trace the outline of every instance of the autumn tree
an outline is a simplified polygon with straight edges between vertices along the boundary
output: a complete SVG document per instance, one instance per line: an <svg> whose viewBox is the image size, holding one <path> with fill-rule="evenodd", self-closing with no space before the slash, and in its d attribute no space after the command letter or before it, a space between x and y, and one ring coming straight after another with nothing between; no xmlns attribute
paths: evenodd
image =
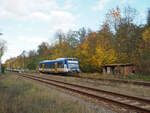
<svg viewBox="0 0 150 113"><path fill-rule="evenodd" d="M89 29L85 29L84 27L82 28L81 28L77 31L75 31L76 33L77 38L78 42L78 46L76 47L74 56L76 57L82 62L82 61L84 58L85 57L83 53L82 55L83 48L84 50L86 46L85 47L87 39L87 38L90 33L91 33L93 32ZM82 68L82 63L81 65Z"/></svg>
<svg viewBox="0 0 150 113"><path fill-rule="evenodd" d="M95 55L97 43L98 35L96 32L92 32L94 33L90 33L88 36L86 42L85 40L81 46L81 53L79 59L79 60L81 63L81 68L84 67L86 71L87 70L91 70L95 68L93 65L92 58L91 60L92 56L94 56Z"/></svg>
<svg viewBox="0 0 150 113"><path fill-rule="evenodd" d="M79 44L82 44L86 39L89 33L93 32L89 29L88 30L83 27L84 28L81 28L77 31L75 31L76 33L77 38L79 42Z"/></svg>
<svg viewBox="0 0 150 113"><path fill-rule="evenodd" d="M112 9L107 13L104 21L99 30L93 31L89 29L81 28L79 30L73 31L71 30L66 33L60 32L62 31L57 31L55 37L56 41L50 44L46 42L41 43L38 47L37 51L33 50L28 52L24 59L26 63L25 64L25 68L32 69L32 70L37 68L39 61L53 59L64 57L77 57L80 63L80 67L82 71L89 72L101 71L103 65L107 64L118 63L134 63L137 67L139 73L146 74L150 74L150 59L149 61L150 55L150 10L148 10L147 21L146 25L137 25L135 21L137 13L135 9L128 6L122 9L118 7ZM14 68L21 68L22 64L22 56L20 55L17 57L9 60Z"/></svg>
<svg viewBox="0 0 150 113"><path fill-rule="evenodd" d="M81 53L79 58L80 58L81 66L83 69L83 66L86 71L101 71L101 68L103 65L115 62L116 59L115 52L113 49L112 43L112 39L113 35L111 31L110 30L109 26L106 24L104 24L101 30L97 32L93 32L88 35L86 41L85 40L81 47Z"/></svg>
<svg viewBox="0 0 150 113"><path fill-rule="evenodd" d="M50 59L50 56L51 52L49 50L49 44L46 42L42 42L38 47L37 53L39 58L42 60L43 58L43 60L46 59Z"/></svg>
<svg viewBox="0 0 150 113"><path fill-rule="evenodd" d="M137 25L134 24L134 20L136 16L136 11L135 9L130 7L131 6L126 6L122 12L118 6L117 8L110 10L110 11L107 15L107 24L108 22L110 27L111 25L111 28L114 34L114 40L113 38L114 45L114 49L116 50L118 57L118 62L126 63L133 62L134 58L134 54L135 56L137 51L138 45L138 41L139 43L140 38L141 37L137 36L137 32L136 32L138 29ZM109 24L112 23L112 25Z"/></svg>
<svg viewBox="0 0 150 113"><path fill-rule="evenodd" d="M1 72L1 59L4 54L4 53L6 49L6 42L2 40L0 40L0 74ZM2 35L1 32L0 35Z"/></svg>
<svg viewBox="0 0 150 113"><path fill-rule="evenodd" d="M118 27L122 21L121 12L120 8L118 7L111 9L106 15L106 19L104 23L107 23L105 24L109 25L113 32L117 32L115 31L119 28Z"/></svg>
<svg viewBox="0 0 150 113"><path fill-rule="evenodd" d="M40 60L39 59L35 50L30 50L32 51L29 51L27 60L26 60L28 63L26 67L31 70L35 70L36 69L38 65Z"/></svg>
<svg viewBox="0 0 150 113"><path fill-rule="evenodd" d="M150 27L150 9L148 9L147 20L147 26Z"/></svg>
<svg viewBox="0 0 150 113"><path fill-rule="evenodd" d="M6 41L2 40L0 40L0 57L2 57L3 56L5 51L6 51Z"/></svg>

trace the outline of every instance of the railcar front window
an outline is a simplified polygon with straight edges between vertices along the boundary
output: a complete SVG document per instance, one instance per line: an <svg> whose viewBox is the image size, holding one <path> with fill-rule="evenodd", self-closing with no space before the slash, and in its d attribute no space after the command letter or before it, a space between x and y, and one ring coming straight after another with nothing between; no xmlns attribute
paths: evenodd
<svg viewBox="0 0 150 113"><path fill-rule="evenodd" d="M79 67L79 64L77 63L69 63L69 67L71 68L72 67Z"/></svg>
<svg viewBox="0 0 150 113"><path fill-rule="evenodd" d="M72 58L68 59L68 61L78 61L78 59L76 58Z"/></svg>

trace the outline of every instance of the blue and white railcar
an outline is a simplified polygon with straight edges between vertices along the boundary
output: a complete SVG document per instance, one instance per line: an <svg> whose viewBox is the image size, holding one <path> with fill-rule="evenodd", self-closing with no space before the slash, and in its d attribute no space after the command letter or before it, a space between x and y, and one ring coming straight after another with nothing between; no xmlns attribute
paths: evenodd
<svg viewBox="0 0 150 113"><path fill-rule="evenodd" d="M76 58L59 58L55 60L46 60L39 63L39 71L45 73L72 73L76 72L78 73L80 72L78 59Z"/></svg>

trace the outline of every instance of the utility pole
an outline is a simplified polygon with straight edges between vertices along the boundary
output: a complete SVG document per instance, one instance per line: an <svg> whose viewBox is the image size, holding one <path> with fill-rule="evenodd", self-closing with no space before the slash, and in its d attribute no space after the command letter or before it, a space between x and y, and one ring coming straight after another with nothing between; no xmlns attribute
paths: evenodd
<svg viewBox="0 0 150 113"><path fill-rule="evenodd" d="M1 56L2 52L1 54L2 51L0 49L0 75L2 73L1 64ZM0 33L0 35L3 35L3 33Z"/></svg>
<svg viewBox="0 0 150 113"><path fill-rule="evenodd" d="M25 55L25 51L22 52L22 58L23 56L22 61L22 69L24 73L24 69L25 65L24 67L25 63L24 61L25 57L24 59Z"/></svg>
<svg viewBox="0 0 150 113"><path fill-rule="evenodd" d="M13 59L10 63L10 64L11 69L10 67L12 73L13 69Z"/></svg>

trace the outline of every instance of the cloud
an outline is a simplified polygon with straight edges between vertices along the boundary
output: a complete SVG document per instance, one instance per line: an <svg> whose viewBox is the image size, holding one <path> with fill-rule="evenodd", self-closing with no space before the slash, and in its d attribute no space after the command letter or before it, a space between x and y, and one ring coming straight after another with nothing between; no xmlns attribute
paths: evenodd
<svg viewBox="0 0 150 113"><path fill-rule="evenodd" d="M122 0L122 3L125 3L129 0Z"/></svg>
<svg viewBox="0 0 150 113"><path fill-rule="evenodd" d="M14 42L12 41L7 41L7 45L5 46L9 45L10 46L6 48L8 49L4 52L4 56L2 56L2 63L3 63L8 59L12 57L19 56L17 55L21 54L22 50L21 48L18 48L14 40ZM4 37L7 38L7 36Z"/></svg>
<svg viewBox="0 0 150 113"><path fill-rule="evenodd" d="M21 54L23 50L26 50L27 51L35 49L36 50L39 44L43 43L41 42L46 42L50 43L47 37L36 37L30 36L32 37L28 36L19 36L16 40L12 40L8 39L9 37L5 35L2 39L6 39L7 43L6 47L7 46L8 46L7 49L6 53L5 51L3 58L2 56L2 62L4 62L8 59L12 57L15 57Z"/></svg>
<svg viewBox="0 0 150 113"><path fill-rule="evenodd" d="M2 63L3 63L8 59L12 57L15 57L19 55L19 53L20 55L22 51L20 49L16 49L16 47L10 46L10 48L8 48L8 49L4 54L4 56L2 56Z"/></svg>
<svg viewBox="0 0 150 113"><path fill-rule="evenodd" d="M47 21L48 22L50 18L50 15L39 12L35 12L31 14L28 18L28 20L36 20Z"/></svg>
<svg viewBox="0 0 150 113"><path fill-rule="evenodd" d="M111 0L99 0L97 4L97 5L92 8L94 10L103 10L104 8Z"/></svg>
<svg viewBox="0 0 150 113"><path fill-rule="evenodd" d="M59 29L63 29L61 30L64 31L64 32L68 30L69 29L74 28L77 26L74 24L76 19L77 19L77 17L68 12L62 11L54 11L52 12L51 13L49 23L50 27L51 25L54 31L55 31Z"/></svg>
<svg viewBox="0 0 150 113"><path fill-rule="evenodd" d="M58 4L57 0L1 0L0 3L0 7L1 13L0 11L0 16L1 20L3 18L9 18L22 19L26 20L27 19L36 18L38 16L37 20L38 19L45 18L47 18L47 14L48 16L52 11L57 10L65 10L72 9L73 7L72 3L71 1L73 0L64 0L64 2L63 6ZM40 17L41 15L41 18Z"/></svg>
<svg viewBox="0 0 150 113"><path fill-rule="evenodd" d="M57 1L55 0L1 0L0 5L0 11L1 9L0 15L0 19L4 19L8 18L9 19L13 19L27 21L31 21L38 22L36 21L47 22L45 23L49 24L50 28L54 30L52 31L59 29L63 29L65 32L70 26L70 29L76 26L74 25L76 24L72 24L75 22L76 16L69 12L68 10L73 8L72 1L73 0L65 0L63 1L63 5L59 5Z"/></svg>
<svg viewBox="0 0 150 113"><path fill-rule="evenodd" d="M64 4L62 9L66 10L69 9L74 9L72 10L77 9L78 6L77 5L73 5L73 1L75 0L64 0Z"/></svg>
<svg viewBox="0 0 150 113"><path fill-rule="evenodd" d="M44 15L45 12L49 12L50 11L58 8L58 6L55 0L1 0L0 4L0 8L2 16L0 17L5 16L6 18L9 17L19 19L27 19L34 15L36 16L38 16L34 14L41 11Z"/></svg>
<svg viewBox="0 0 150 113"><path fill-rule="evenodd" d="M128 4L129 6L129 4L132 5L137 2L135 1L137 0L122 0L119 5L121 5Z"/></svg>
<svg viewBox="0 0 150 113"><path fill-rule="evenodd" d="M5 26L7 27L6 31L10 25L12 27L7 33L11 31L14 33L9 33L9 37L5 40L8 42L8 49L6 53L3 57L4 60L10 57L11 56L16 56L20 54L24 50L36 49L39 44L44 41L48 41L49 36L47 32L48 30L52 36L56 31L60 29L64 32L66 32L70 29L74 29L77 28L76 21L78 17L78 15L72 14L73 13L69 12L75 8L72 3L73 0L63 0L0 0L0 21L3 22L8 22L9 26ZM39 27L37 28L40 32L40 29L45 30L44 32L44 36L48 36L46 37L35 37L37 36L41 36L43 35L36 31L36 27ZM28 29L29 33L24 31L24 29ZM14 21L8 21L7 19L12 20L16 20ZM31 37L27 36L31 34ZM58 4L58 1L62 1L60 2ZM20 36L21 33L23 36ZM13 40L12 36L13 37L15 38ZM26 25L24 24L29 23Z"/></svg>
<svg viewBox="0 0 150 113"><path fill-rule="evenodd" d="M30 44L33 45L35 44L38 45L42 42L45 42L49 40L47 38L37 37L32 37L24 36L20 36L18 39L23 42L28 44L29 46Z"/></svg>

